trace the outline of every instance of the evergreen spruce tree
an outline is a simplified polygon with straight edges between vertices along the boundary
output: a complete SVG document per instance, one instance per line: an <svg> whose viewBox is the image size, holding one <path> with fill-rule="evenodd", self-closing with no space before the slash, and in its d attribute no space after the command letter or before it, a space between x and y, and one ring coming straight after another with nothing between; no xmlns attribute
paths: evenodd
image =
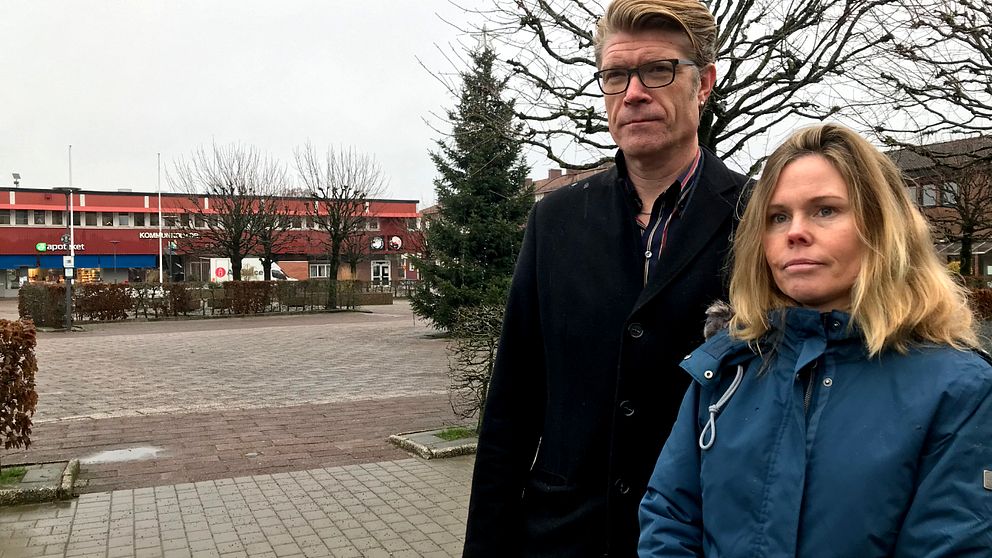
<svg viewBox="0 0 992 558"><path fill-rule="evenodd" d="M470 53L472 67L462 74L462 86L457 109L447 112L453 127L450 141L438 140L438 150L430 154L439 174L435 182L439 212L430 222L425 235L424 257L418 262L422 281L412 299L412 307L418 315L431 321L437 329L449 330L454 323L458 308L484 305L504 306L528 212L533 203L532 189L524 183L528 172L519 138L520 126L514 120L513 102L502 98L506 82L493 74L495 52L484 42L478 49Z"/></svg>

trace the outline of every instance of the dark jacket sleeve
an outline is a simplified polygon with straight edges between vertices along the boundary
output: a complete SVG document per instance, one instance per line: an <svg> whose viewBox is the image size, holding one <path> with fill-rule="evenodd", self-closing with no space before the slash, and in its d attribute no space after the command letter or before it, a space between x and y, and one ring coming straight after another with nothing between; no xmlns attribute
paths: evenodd
<svg viewBox="0 0 992 558"><path fill-rule="evenodd" d="M529 471L535 456L544 417L545 373L539 309L537 266L538 213L542 204L537 203L531 213L512 282L498 352L483 417L470 498L464 557L511 556L517 554L521 535L523 515L521 501Z"/></svg>
<svg viewBox="0 0 992 558"><path fill-rule="evenodd" d="M702 541L703 535L700 472L700 450L698 444L698 426L697 422L700 393L700 386L694 381L684 397L676 423L659 457L639 509L640 534L638 553L640 558L664 557L669 558L703 556Z"/></svg>
<svg viewBox="0 0 992 558"><path fill-rule="evenodd" d="M992 369L982 360L979 366L966 368L960 371L961 377L945 391L939 410L927 436L928 442L919 462L916 490L901 529L893 556L897 558L952 557L992 557L992 486L984 486L983 473L992 469Z"/></svg>

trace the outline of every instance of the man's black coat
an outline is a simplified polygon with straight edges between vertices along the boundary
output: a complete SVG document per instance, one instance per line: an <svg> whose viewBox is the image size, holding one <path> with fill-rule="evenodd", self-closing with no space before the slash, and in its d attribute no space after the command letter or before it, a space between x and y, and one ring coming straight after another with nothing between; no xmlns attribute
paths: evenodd
<svg viewBox="0 0 992 558"><path fill-rule="evenodd" d="M670 431L690 378L676 365L701 342L705 306L726 296L726 275L730 243L745 177L730 171L710 151L705 153L700 177L680 223L673 231L646 287L643 283L644 255L639 232L616 167L547 196L533 208L516 268L483 422L473 481L465 550L465 557L564 556L634 556L638 533L637 508L658 455ZM617 164L623 169L622 153Z"/></svg>

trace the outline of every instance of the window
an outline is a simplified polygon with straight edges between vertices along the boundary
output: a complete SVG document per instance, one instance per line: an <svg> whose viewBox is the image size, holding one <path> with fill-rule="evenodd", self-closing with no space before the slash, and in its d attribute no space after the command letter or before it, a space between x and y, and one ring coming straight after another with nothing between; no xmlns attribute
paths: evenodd
<svg viewBox="0 0 992 558"><path fill-rule="evenodd" d="M167 214L163 216L163 224L165 227L174 228L177 226L177 216L173 214Z"/></svg>
<svg viewBox="0 0 992 558"><path fill-rule="evenodd" d="M97 226L98 217L98 213L94 212L85 212L85 222L86 226L93 226L93 227Z"/></svg>
<svg viewBox="0 0 992 558"><path fill-rule="evenodd" d="M941 192L943 198L942 205L948 206L952 206L956 204L959 191L959 187L957 183L953 182L949 182L944 185Z"/></svg>
<svg viewBox="0 0 992 558"><path fill-rule="evenodd" d="M908 186L907 187L907 193L911 201L915 204L920 205L920 189L918 185L913 184Z"/></svg>
<svg viewBox="0 0 992 558"><path fill-rule="evenodd" d="M52 211L52 225L64 225L64 219L65 213L61 211Z"/></svg>
<svg viewBox="0 0 992 558"><path fill-rule="evenodd" d="M312 216L308 215L305 219L306 228L309 229L315 228L315 224L314 219Z"/></svg>
<svg viewBox="0 0 992 558"><path fill-rule="evenodd" d="M194 227L197 228L206 228L206 222L203 216L201 215L195 215L194 218Z"/></svg>
<svg viewBox="0 0 992 558"><path fill-rule="evenodd" d="M184 213L179 216L179 221L180 225L184 228L189 228L191 222L189 214Z"/></svg>
<svg viewBox="0 0 992 558"><path fill-rule="evenodd" d="M310 264L309 268L310 268L309 274L310 278L327 278L329 274L330 266L329 264Z"/></svg>
<svg viewBox="0 0 992 558"><path fill-rule="evenodd" d="M145 225L145 213L134 213L134 226L141 227Z"/></svg>
<svg viewBox="0 0 992 558"><path fill-rule="evenodd" d="M149 216L149 225L157 227L159 224L159 214L157 213L150 213Z"/></svg>
<svg viewBox="0 0 992 558"><path fill-rule="evenodd" d="M28 225L28 210L16 210L15 215L15 225Z"/></svg>
<svg viewBox="0 0 992 558"><path fill-rule="evenodd" d="M302 217L298 215L291 216L291 225L293 229L301 229L303 225Z"/></svg>
<svg viewBox="0 0 992 558"><path fill-rule="evenodd" d="M82 212L77 211L73 211L72 216L73 226L80 226L81 222L81 218Z"/></svg>
<svg viewBox="0 0 992 558"><path fill-rule="evenodd" d="M414 231L419 230L418 218L407 218L407 231Z"/></svg>
<svg viewBox="0 0 992 558"><path fill-rule="evenodd" d="M10 215L10 210L6 209L2 209L0 212L0 225L7 225L11 224Z"/></svg>
<svg viewBox="0 0 992 558"><path fill-rule="evenodd" d="M34 210L34 225L46 225L46 212L44 211Z"/></svg>
<svg viewBox="0 0 992 558"><path fill-rule="evenodd" d="M121 226L129 226L129 214L127 213L118 213L118 225Z"/></svg>
<svg viewBox="0 0 992 558"><path fill-rule="evenodd" d="M366 229L370 231L379 231L380 229L379 218L368 218L366 221Z"/></svg>
<svg viewBox="0 0 992 558"><path fill-rule="evenodd" d="M114 214L109 212L103 212L102 215L102 226L109 227L114 226Z"/></svg>
<svg viewBox="0 0 992 558"><path fill-rule="evenodd" d="M937 205L937 193L935 185L931 184L927 184L922 187L922 207L931 207Z"/></svg>

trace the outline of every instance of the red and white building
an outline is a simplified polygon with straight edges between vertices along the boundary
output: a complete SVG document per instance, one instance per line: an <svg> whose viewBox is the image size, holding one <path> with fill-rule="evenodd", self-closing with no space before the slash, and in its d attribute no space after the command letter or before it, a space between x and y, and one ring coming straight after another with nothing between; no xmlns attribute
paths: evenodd
<svg viewBox="0 0 992 558"><path fill-rule="evenodd" d="M191 200L184 194L161 194L161 208L158 194L126 191L113 192L82 190L72 195L76 273L78 281L158 281L160 262L166 279L206 280L210 277L209 260L222 254L206 253L185 240L197 234L198 222ZM20 284L32 281L61 281L64 274L63 257L69 254L67 238L66 194L52 190L0 187L0 297L16 296ZM356 279L386 284L400 280L416 280L418 275L408 256L419 242L417 200L370 200L365 211L366 227L362 239L362 256L353 275L348 263L342 260L338 277L342 279ZM315 202L306 198L286 198L292 215L290 233L294 239L277 257L278 264L289 276L297 279L327 278L329 267L324 233L307 216L307 205Z"/></svg>

